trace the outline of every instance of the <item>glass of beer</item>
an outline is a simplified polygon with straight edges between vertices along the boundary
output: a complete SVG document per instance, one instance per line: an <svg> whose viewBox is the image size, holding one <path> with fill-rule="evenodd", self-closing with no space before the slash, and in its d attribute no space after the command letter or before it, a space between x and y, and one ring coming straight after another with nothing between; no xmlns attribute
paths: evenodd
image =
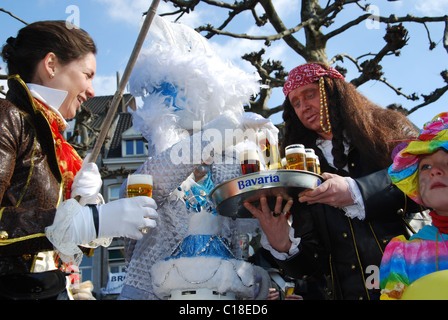
<svg viewBox="0 0 448 320"><path fill-rule="evenodd" d="M319 157L317 155L315 156L316 158L316 165L317 169L316 173L320 175L321 173L321 169Z"/></svg>
<svg viewBox="0 0 448 320"><path fill-rule="evenodd" d="M152 197L153 183L153 177L148 174L133 174L128 176L127 187L127 198L138 196L145 196Z"/></svg>
<svg viewBox="0 0 448 320"><path fill-rule="evenodd" d="M127 185L127 197L129 198L139 196L145 196L152 197L153 183L153 179L152 175L146 174L133 174L128 176ZM141 231L144 235L148 233L148 228L142 228Z"/></svg>
<svg viewBox="0 0 448 320"><path fill-rule="evenodd" d="M260 171L260 162L258 154L256 150L246 150L241 153L240 154L240 162L242 170L243 175Z"/></svg>
<svg viewBox="0 0 448 320"><path fill-rule="evenodd" d="M281 169L281 159L279 149L277 144L271 144L265 133L262 132L257 134L258 144L262 153L264 160L265 165L267 170L274 170Z"/></svg>
<svg viewBox="0 0 448 320"><path fill-rule="evenodd" d="M292 144L294 145L290 145L285 148L285 155L287 162L287 169L302 170L306 170L306 158L305 147L301 144Z"/></svg>
<svg viewBox="0 0 448 320"><path fill-rule="evenodd" d="M318 169L317 158L318 158L313 149L309 148L307 148L305 149L306 155L306 164L307 170L311 172L318 173Z"/></svg>

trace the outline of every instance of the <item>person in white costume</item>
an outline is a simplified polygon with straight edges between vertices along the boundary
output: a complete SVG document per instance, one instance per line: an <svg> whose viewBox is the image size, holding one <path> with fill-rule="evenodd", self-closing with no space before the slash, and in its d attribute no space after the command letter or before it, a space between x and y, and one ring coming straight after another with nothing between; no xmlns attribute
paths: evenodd
<svg viewBox="0 0 448 320"><path fill-rule="evenodd" d="M269 275L262 267L254 265L242 259L235 257L228 245L226 239L219 235L219 223L217 223L218 216L205 210L191 214L187 235L180 242L169 257L156 262L151 268L154 292L160 297L165 297L172 300L211 300L258 299L266 299L271 282Z"/></svg>
<svg viewBox="0 0 448 320"><path fill-rule="evenodd" d="M153 229L140 240L126 240L125 250L126 266L126 276L119 300L165 299L155 293L150 268L157 262L167 257L187 234L191 212L186 206L190 204L184 200L187 190L199 181L206 194L217 184L242 175L235 146L246 138L254 137L248 131L264 130L277 138L278 131L270 120L256 114L244 112L244 105L259 92L261 86L258 74L249 74L234 66L221 60L202 36L190 28L180 24L168 22L160 17L156 16L149 32L147 48L143 49L136 63L130 82L131 94L143 100L143 105L133 112L133 126L149 141L150 155L135 173L153 175L153 197L158 206L157 228ZM237 251L237 237L239 233L252 232L258 226L255 219L235 219L219 216L219 234L229 240L229 247ZM254 288L253 298L261 296ZM125 182L122 187L122 197L126 196L124 190Z"/></svg>

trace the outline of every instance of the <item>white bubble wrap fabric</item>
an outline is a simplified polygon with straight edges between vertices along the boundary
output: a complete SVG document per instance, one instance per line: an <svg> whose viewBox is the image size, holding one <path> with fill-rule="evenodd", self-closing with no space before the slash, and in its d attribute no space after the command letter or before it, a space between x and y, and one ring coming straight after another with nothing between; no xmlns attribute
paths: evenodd
<svg viewBox="0 0 448 320"><path fill-rule="evenodd" d="M153 175L154 187L153 196L158 205L158 212L157 227L153 229L139 241L126 240L125 254L127 266L125 282L119 300L149 300L158 299L153 291L150 270L151 266L157 261L168 257L180 240L186 236L191 213L187 209L185 203L179 196L177 188L193 171L199 164L183 164L173 165L170 159L170 148L155 157L149 158L135 173L148 173ZM239 233L248 232L254 232L258 226L258 219L236 219L220 216L221 235L227 238L235 254L238 255L239 247L237 241ZM212 180L215 186L225 181L241 175L241 168L233 155L231 159L223 159L220 164L215 163L210 166ZM209 142L203 142L203 148Z"/></svg>

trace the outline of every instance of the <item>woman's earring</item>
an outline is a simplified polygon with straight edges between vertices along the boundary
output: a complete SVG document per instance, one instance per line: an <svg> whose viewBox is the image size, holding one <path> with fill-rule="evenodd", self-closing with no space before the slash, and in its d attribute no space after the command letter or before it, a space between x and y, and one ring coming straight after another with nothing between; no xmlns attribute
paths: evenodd
<svg viewBox="0 0 448 320"><path fill-rule="evenodd" d="M52 79L54 78L55 74L53 73L51 74L50 74L49 78Z"/></svg>

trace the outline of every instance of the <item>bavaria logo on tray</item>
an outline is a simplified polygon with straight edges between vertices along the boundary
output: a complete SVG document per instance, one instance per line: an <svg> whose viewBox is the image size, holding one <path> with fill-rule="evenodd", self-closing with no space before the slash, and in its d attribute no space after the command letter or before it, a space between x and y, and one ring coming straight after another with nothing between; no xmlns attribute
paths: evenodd
<svg viewBox="0 0 448 320"><path fill-rule="evenodd" d="M268 183L273 183L280 182L280 180L279 176L274 174L270 174L270 175L252 178L248 178L244 180L240 181L238 181L238 186L239 190L241 190L248 187L251 187Z"/></svg>

